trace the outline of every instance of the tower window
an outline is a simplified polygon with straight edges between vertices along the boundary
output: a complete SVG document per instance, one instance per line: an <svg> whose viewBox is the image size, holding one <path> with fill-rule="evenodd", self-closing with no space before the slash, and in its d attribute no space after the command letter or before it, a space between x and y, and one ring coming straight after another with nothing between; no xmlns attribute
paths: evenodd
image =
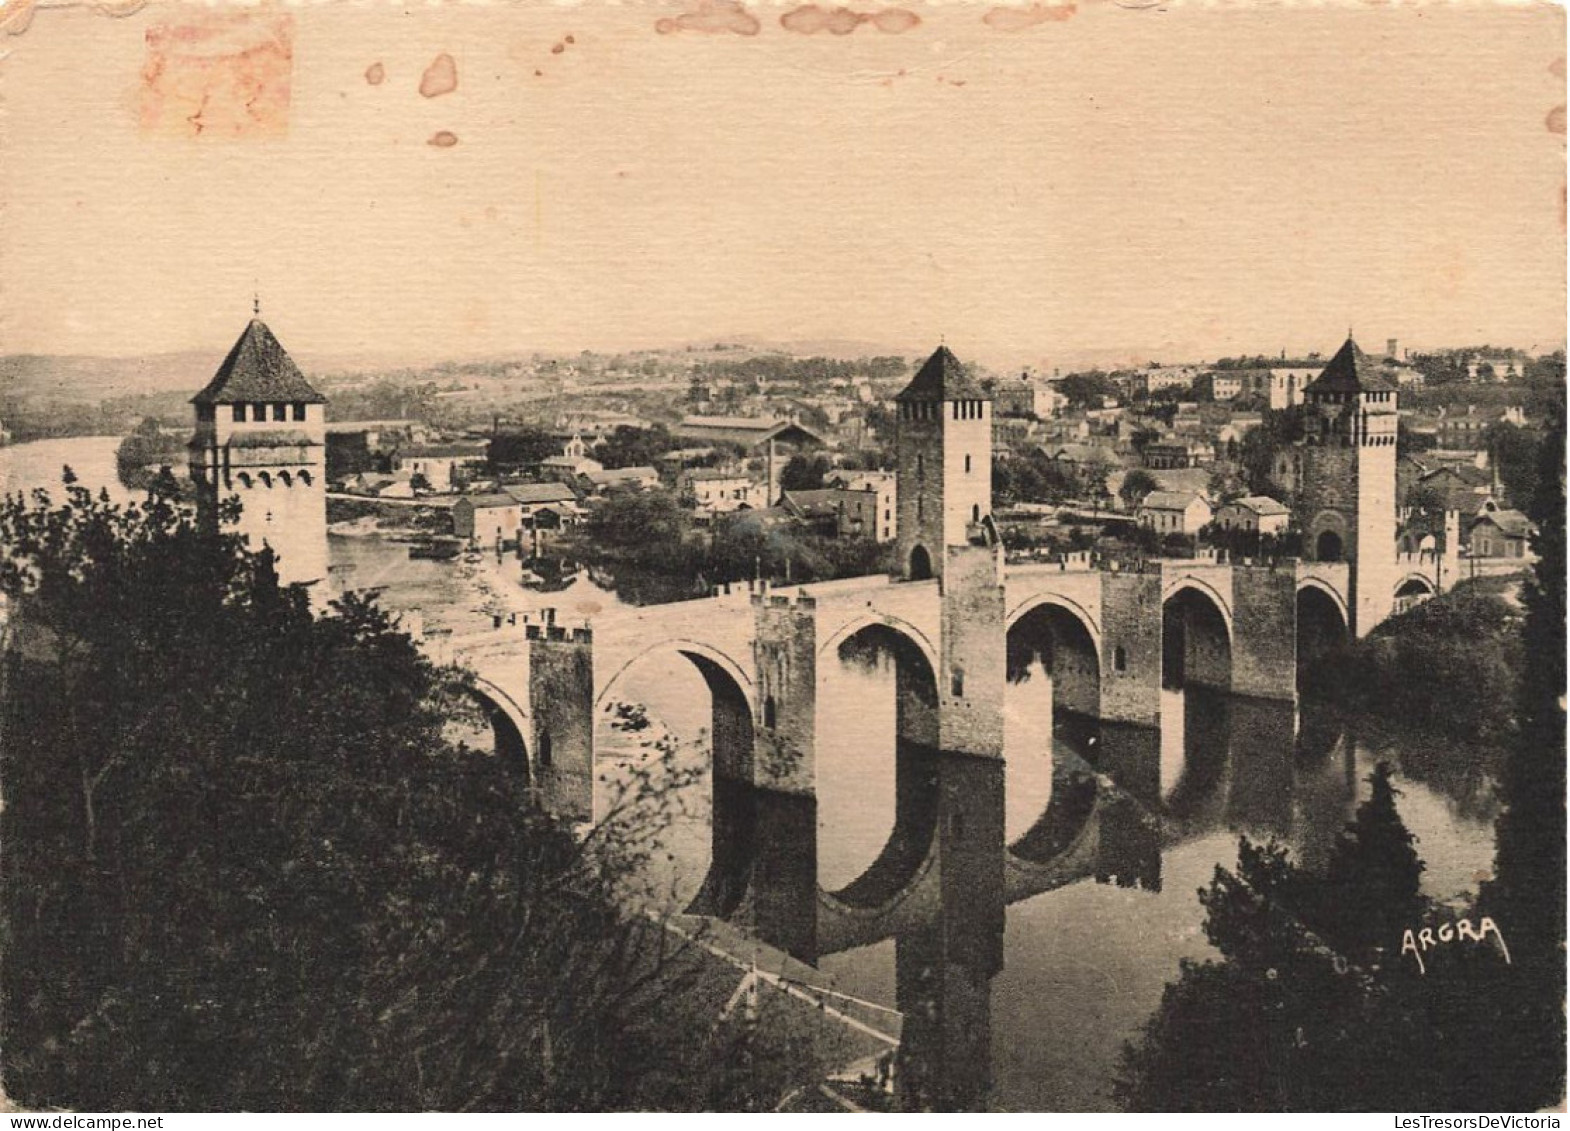
<svg viewBox="0 0 1570 1131"><path fill-rule="evenodd" d="M538 762L543 769L551 766L553 761L552 740L549 731L542 731L539 736L538 747Z"/></svg>
<svg viewBox="0 0 1570 1131"><path fill-rule="evenodd" d="M299 402L293 404L293 419L298 422L306 420L307 415L306 404Z"/></svg>
<svg viewBox="0 0 1570 1131"><path fill-rule="evenodd" d="M287 420L287 406L282 403L272 405L272 419L276 422L281 422Z"/></svg>
<svg viewBox="0 0 1570 1131"><path fill-rule="evenodd" d="M777 707L776 702L773 696L769 696L765 698L763 713L765 727L771 730L776 729L777 723Z"/></svg>
<svg viewBox="0 0 1570 1131"><path fill-rule="evenodd" d="M267 420L267 406L263 403L253 403L252 407L251 420L259 422Z"/></svg>
<svg viewBox="0 0 1570 1131"><path fill-rule="evenodd" d="M235 422L244 422L246 418L245 404L234 404L232 407L232 420Z"/></svg>
<svg viewBox="0 0 1570 1131"><path fill-rule="evenodd" d="M979 504L973 504L972 511L972 523L979 523L980 515Z"/></svg>
<svg viewBox="0 0 1570 1131"><path fill-rule="evenodd" d="M1125 671L1127 666L1127 660L1126 651L1124 647L1120 645L1115 647L1113 657L1115 670L1119 672Z"/></svg>
<svg viewBox="0 0 1570 1131"><path fill-rule="evenodd" d="M312 478L308 471L302 470L298 474L299 481L302 485L311 486Z"/></svg>
<svg viewBox="0 0 1570 1131"><path fill-rule="evenodd" d="M956 667L951 670L951 694L956 697L962 697L964 694L964 671L960 668Z"/></svg>
<svg viewBox="0 0 1570 1131"><path fill-rule="evenodd" d="M972 457L968 453L964 458L964 467L965 473L969 474L972 469Z"/></svg>

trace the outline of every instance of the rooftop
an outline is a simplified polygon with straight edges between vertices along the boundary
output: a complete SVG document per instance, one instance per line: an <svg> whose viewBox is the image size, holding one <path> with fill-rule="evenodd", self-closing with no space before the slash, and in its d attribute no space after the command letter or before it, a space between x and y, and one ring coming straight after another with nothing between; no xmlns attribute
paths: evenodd
<svg viewBox="0 0 1570 1131"><path fill-rule="evenodd" d="M940 345L921 367L906 387L896 395L896 401L992 400L991 394L984 390L946 345Z"/></svg>
<svg viewBox="0 0 1570 1131"><path fill-rule="evenodd" d="M1184 511L1196 501L1204 502L1197 493L1172 491L1153 491L1146 495L1140 504L1142 508L1163 510Z"/></svg>
<svg viewBox="0 0 1570 1131"><path fill-rule="evenodd" d="M326 398L313 388L267 326L258 318L253 318L242 333L208 385L193 397L191 403L201 405L244 403L325 403Z"/></svg>
<svg viewBox="0 0 1570 1131"><path fill-rule="evenodd" d="M1396 391L1397 385L1384 373L1385 361L1371 358L1359 348L1350 336L1318 377L1305 388L1310 392L1354 393L1372 391L1389 392Z"/></svg>

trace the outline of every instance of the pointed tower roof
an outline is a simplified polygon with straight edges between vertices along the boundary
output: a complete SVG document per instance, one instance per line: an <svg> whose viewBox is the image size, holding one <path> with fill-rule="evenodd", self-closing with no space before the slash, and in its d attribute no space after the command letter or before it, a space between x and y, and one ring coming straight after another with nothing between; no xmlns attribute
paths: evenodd
<svg viewBox="0 0 1570 1131"><path fill-rule="evenodd" d="M1350 336L1317 378L1306 387L1307 392L1354 393L1372 391L1397 391L1397 385L1384 373L1382 363L1366 355Z"/></svg>
<svg viewBox="0 0 1570 1131"><path fill-rule="evenodd" d="M313 388L267 326L258 318L252 318L208 385L191 400L193 404L228 404L246 402L274 403L279 402L323 403L327 399Z"/></svg>
<svg viewBox="0 0 1570 1131"><path fill-rule="evenodd" d="M992 400L991 394L984 390L946 346L940 345L921 367L908 385L894 399L901 401Z"/></svg>

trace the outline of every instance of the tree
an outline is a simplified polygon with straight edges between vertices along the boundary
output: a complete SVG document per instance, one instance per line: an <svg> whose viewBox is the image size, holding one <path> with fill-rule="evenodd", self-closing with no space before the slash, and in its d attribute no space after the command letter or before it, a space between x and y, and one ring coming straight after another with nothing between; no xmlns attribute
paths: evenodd
<svg viewBox="0 0 1570 1131"><path fill-rule="evenodd" d="M504 473L539 464L543 460L560 452L561 443L549 433L534 427L518 427L499 432L490 439L487 451L487 462L492 473Z"/></svg>
<svg viewBox="0 0 1570 1131"><path fill-rule="evenodd" d="M189 435L164 430L156 419L144 418L132 433L123 439L116 451L117 476L122 484L132 490L146 490L163 467L174 468L184 464L187 458L186 443Z"/></svg>
<svg viewBox="0 0 1570 1131"><path fill-rule="evenodd" d="M1522 665L1518 695L1519 735L1506 760L1501 792L1505 807L1497 826L1495 877L1484 890L1484 904L1512 926L1524 962L1550 982L1539 991L1543 1001L1559 1002L1563 998L1566 851L1565 648L1566 586L1565 468L1565 422L1562 404L1553 414L1539 451L1537 487L1529 515L1538 529L1531 542L1538 559L1521 592L1525 608L1524 649L1531 662ZM1556 1008L1540 1019L1545 1026L1540 1039L1563 1047L1563 1017Z"/></svg>
<svg viewBox="0 0 1570 1131"><path fill-rule="evenodd" d="M3 744L5 881L0 907L8 952L0 980L6 1091L21 1104L109 1110L519 1110L759 1104L763 1073L737 1070L771 1051L760 1035L724 1027L696 1041L670 1042L667 1027L708 1034L713 1012L690 1013L708 956L674 944L662 928L620 903L653 848L650 825L627 807L584 840L530 805L521 769L447 740L443 731L471 690L461 672L435 668L374 602L346 596L328 617L314 618L303 590L280 588L268 553L248 554L235 537L206 534L174 499L166 476L143 504L121 509L73 484L59 506L44 492L0 504L0 585L9 599Z"/></svg>
<svg viewBox="0 0 1570 1131"><path fill-rule="evenodd" d="M1419 887L1424 866L1414 847L1415 839L1402 822L1396 808L1391 765L1381 760L1367 780L1371 788L1370 797L1359 806L1353 823L1343 832L1331 854L1326 875L1310 913L1317 926L1331 936L1343 952L1360 961L1377 961L1380 954L1391 955L1406 928L1422 919L1426 904Z"/></svg>
<svg viewBox="0 0 1570 1131"><path fill-rule="evenodd" d="M620 424L595 452L595 458L607 468L653 466L661 456L679 446L664 425L642 428Z"/></svg>
<svg viewBox="0 0 1570 1131"><path fill-rule="evenodd" d="M1484 440L1491 463L1495 467L1506 497L1512 506L1532 506L1535 498L1539 480L1539 455L1543 438L1538 432L1501 421L1489 426L1484 433Z"/></svg>
<svg viewBox="0 0 1570 1131"><path fill-rule="evenodd" d="M799 453L791 456L781 471L779 483L782 490L796 491L821 489L824 485L824 477L831 469L831 465L827 458L822 456L810 456ZM771 505L777 500L769 500Z"/></svg>
<svg viewBox="0 0 1570 1131"><path fill-rule="evenodd" d="M1159 489L1159 484L1149 472L1142 468L1135 468L1125 475L1118 489L1118 495L1127 509L1133 509L1150 493Z"/></svg>
<svg viewBox="0 0 1570 1131"><path fill-rule="evenodd" d="M1227 461L1218 461L1213 465L1207 481L1207 495L1218 504L1230 502L1248 494L1248 483L1240 466Z"/></svg>

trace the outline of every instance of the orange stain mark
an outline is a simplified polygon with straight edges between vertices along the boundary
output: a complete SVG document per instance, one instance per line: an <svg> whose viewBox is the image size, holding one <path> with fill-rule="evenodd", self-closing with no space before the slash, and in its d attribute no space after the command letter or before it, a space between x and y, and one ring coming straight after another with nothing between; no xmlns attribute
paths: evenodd
<svg viewBox="0 0 1570 1131"><path fill-rule="evenodd" d="M656 21L655 29L658 34L667 35L683 31L690 31L711 34L735 34L749 37L757 35L761 27L759 20L737 0L700 0L695 7L674 17L665 17Z"/></svg>
<svg viewBox="0 0 1570 1131"><path fill-rule="evenodd" d="M385 66L379 61L370 65L365 72L365 80L369 85L376 86L382 84L385 79Z"/></svg>
<svg viewBox="0 0 1570 1131"><path fill-rule="evenodd" d="M1564 78L1566 75L1566 57L1561 56L1552 61L1549 67L1550 74L1559 78Z"/></svg>
<svg viewBox="0 0 1570 1131"><path fill-rule="evenodd" d="M144 38L147 53L140 79L139 127L144 134L174 137L230 138L279 137L287 133L290 104L294 20L288 12L216 11L192 12L147 28Z"/></svg>
<svg viewBox="0 0 1570 1131"><path fill-rule="evenodd" d="M1053 5L1036 3L1024 8L1000 6L992 8L982 18L984 23L995 30L1007 32L1018 32L1049 22L1064 22L1077 12L1077 5L1071 2Z"/></svg>
<svg viewBox="0 0 1570 1131"><path fill-rule="evenodd" d="M426 98L433 98L450 93L458 87L457 65L451 55L445 52L437 55L423 73L419 87L419 93Z"/></svg>
<svg viewBox="0 0 1570 1131"><path fill-rule="evenodd" d="M880 31L889 34L902 34L920 25L921 19L914 13L902 8L888 8L873 12L862 12L843 7L825 8L815 4L805 4L780 16L780 24L786 30L800 34L811 35L824 31L839 36L850 34L862 25L869 23Z"/></svg>
<svg viewBox="0 0 1570 1131"><path fill-rule="evenodd" d="M1562 104L1552 108L1548 113L1545 119L1545 125L1549 132L1561 135L1566 135L1567 117L1567 106Z"/></svg>
<svg viewBox="0 0 1570 1131"><path fill-rule="evenodd" d="M433 134L427 141L428 145L439 148L450 148L458 145L458 138L456 134L447 130L442 130Z"/></svg>
<svg viewBox="0 0 1570 1131"><path fill-rule="evenodd" d="M561 55L565 50L565 43L558 42L552 46L551 51L552 55Z"/></svg>

